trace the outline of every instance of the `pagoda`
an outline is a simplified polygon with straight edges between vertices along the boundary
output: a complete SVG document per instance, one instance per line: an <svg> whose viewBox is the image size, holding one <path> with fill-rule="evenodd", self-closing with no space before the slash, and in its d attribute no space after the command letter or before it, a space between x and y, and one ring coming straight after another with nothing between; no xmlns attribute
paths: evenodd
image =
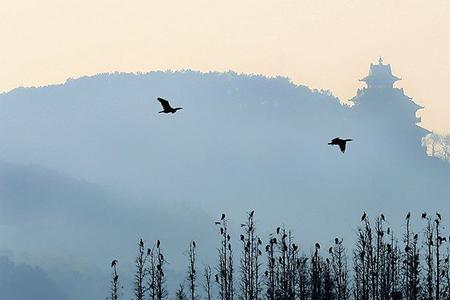
<svg viewBox="0 0 450 300"><path fill-rule="evenodd" d="M380 56L378 64L370 64L369 75L359 80L366 83L368 88L381 88L379 89L388 88L392 88L395 82L402 79L393 75L389 64L387 65L383 64L383 60Z"/></svg>
<svg viewBox="0 0 450 300"><path fill-rule="evenodd" d="M389 137L389 142L392 144L402 143L402 146L412 147L420 150L421 155L425 151L422 147L422 138L431 132L417 125L421 122L421 118L416 115L418 110L423 109L423 107L415 103L412 98L407 96L402 88L397 88L394 86L401 78L394 76L390 65L383 63L381 56L377 64L370 64L369 73L370 74L359 80L367 85L357 90L356 96L349 100L352 104L353 118L358 119L358 123L367 130L362 134L374 137Z"/></svg>

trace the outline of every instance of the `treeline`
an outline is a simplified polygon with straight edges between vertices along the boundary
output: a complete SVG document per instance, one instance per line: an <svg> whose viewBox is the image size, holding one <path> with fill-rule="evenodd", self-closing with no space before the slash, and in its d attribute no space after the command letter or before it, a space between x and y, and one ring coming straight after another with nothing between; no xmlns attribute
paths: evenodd
<svg viewBox="0 0 450 300"><path fill-rule="evenodd" d="M411 224L411 213L407 214L404 221L404 232L396 236L389 226L383 214L370 221L365 212L361 218L361 223L357 230L356 242L352 250L346 250L343 240L339 237L335 238L332 244L322 247L318 242L307 253L295 243L293 233L285 227L279 227L264 240L257 234L253 211L248 214L246 222L241 225L240 242L237 246L232 244L227 219L224 213L215 224L220 238L216 265L199 267L197 263L196 250L197 245L194 240L189 244L186 278L179 286L171 298L178 300L235 300L343 300L347 299L364 300L404 299L411 300L423 299L432 300L450 299L450 267L449 263L450 247L443 233L441 214L430 215L424 212L420 217L423 229L418 233L413 230ZM134 291L133 300L164 300L169 298L166 286L165 268L166 262L160 240L150 247L145 247L142 239L138 242L137 255L135 260ZM113 259L111 285L109 299L117 300L122 297L116 260Z"/></svg>

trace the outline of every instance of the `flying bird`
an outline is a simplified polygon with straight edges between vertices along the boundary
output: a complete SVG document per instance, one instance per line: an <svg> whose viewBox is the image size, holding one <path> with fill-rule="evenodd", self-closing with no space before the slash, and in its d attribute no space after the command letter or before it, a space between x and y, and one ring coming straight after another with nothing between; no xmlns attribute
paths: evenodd
<svg viewBox="0 0 450 300"><path fill-rule="evenodd" d="M172 108L169 102L170 101L164 100L166 99L160 98L158 96L157 100L160 102L163 109L163 110L158 113L172 113L172 114L176 112L177 110L181 110L182 108L180 107Z"/></svg>
<svg viewBox="0 0 450 300"><path fill-rule="evenodd" d="M345 153L346 145L347 142L352 141L352 139L341 139L338 137L333 139L332 139L330 143L327 144L330 145L338 145L342 153Z"/></svg>

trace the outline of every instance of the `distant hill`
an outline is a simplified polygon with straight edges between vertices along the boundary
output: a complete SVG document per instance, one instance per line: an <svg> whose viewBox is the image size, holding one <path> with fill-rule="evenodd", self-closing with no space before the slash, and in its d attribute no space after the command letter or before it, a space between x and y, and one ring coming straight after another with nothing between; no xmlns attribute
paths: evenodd
<svg viewBox="0 0 450 300"><path fill-rule="evenodd" d="M417 216L422 210L438 211L450 217L449 196L450 165L442 160L428 157L418 138L427 132L415 125L411 109L405 110L396 101L403 92L370 91L371 105L361 108L342 105L331 93L293 84L289 79L227 73L184 72L153 72L142 74L114 73L68 80L65 84L34 88L20 88L0 95L0 180L0 227L3 235L0 249L8 249L26 261L46 252L57 253L60 259L95 272L108 265L113 252L131 259L135 244L139 236L152 240L161 237L171 250L171 269L176 272L184 267L182 254L190 239L199 239L199 245L215 245L213 221L223 211L230 216L235 232L246 211L255 209L261 231L266 232L282 222L295 230L299 240L309 242L319 240L328 241L339 235L351 240L361 211L374 215L383 211L388 218L403 216L407 209ZM161 115L156 97L164 97L184 109L173 115ZM326 144L336 136L353 138L345 154ZM382 121L387 106L378 104L377 99L391 103L389 123ZM21 239L36 241L38 251L25 249ZM92 247L80 256L78 247L92 243ZM49 269L51 264L40 256L39 260ZM104 258L99 248L119 247L107 250ZM85 258L91 250L96 259Z"/></svg>

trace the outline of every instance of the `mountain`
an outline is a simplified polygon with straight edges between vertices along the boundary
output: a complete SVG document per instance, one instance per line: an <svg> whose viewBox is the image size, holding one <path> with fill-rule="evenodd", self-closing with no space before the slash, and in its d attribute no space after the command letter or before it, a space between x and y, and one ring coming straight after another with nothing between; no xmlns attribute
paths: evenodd
<svg viewBox="0 0 450 300"><path fill-rule="evenodd" d="M107 269L110 259L117 257L129 274L137 241L141 236L150 243L159 238L170 252L170 267L175 277L185 269L184 254L190 239L196 239L206 261L214 261L217 238L213 222L223 211L229 216L234 237L238 235L239 225L248 210L256 209L256 220L262 234L266 235L281 223L293 229L297 239L305 245L318 241L328 242L338 235L351 242L361 213L365 211L371 216L384 212L388 219L401 220L408 209L417 217L424 210L450 215L447 201L450 166L444 161L428 156L419 139L428 132L416 125L415 111L419 109L401 89L370 82L374 85L358 91L352 106L343 105L330 92L313 90L293 83L288 78L225 73L169 72L117 73L72 79L63 84L36 88L20 88L0 95L0 172L1 234L2 246L21 260L41 266L50 274L59 274L63 268L74 269L75 274L103 274L107 287ZM185 108L173 115L158 114L160 107L156 97L168 98L173 105ZM336 136L353 139L344 153L326 144ZM401 228L398 221L392 221L392 227Z"/></svg>

